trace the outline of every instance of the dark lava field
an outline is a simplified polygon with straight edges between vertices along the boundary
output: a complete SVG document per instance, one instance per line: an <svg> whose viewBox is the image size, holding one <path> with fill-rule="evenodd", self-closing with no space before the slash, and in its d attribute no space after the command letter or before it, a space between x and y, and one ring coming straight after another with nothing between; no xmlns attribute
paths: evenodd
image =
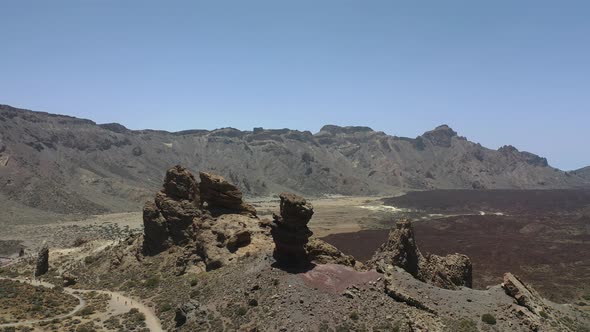
<svg viewBox="0 0 590 332"><path fill-rule="evenodd" d="M487 286L500 283L503 274L509 271L523 277L547 297L560 302L572 302L590 291L590 209L590 190L438 190L409 193L403 196L385 199L384 204L408 210L407 217L413 219L417 242L423 253L443 255L457 252L467 254L473 262L474 287L483 289ZM330 235L323 239L360 260L367 260L387 237L389 229L373 229L356 232Z"/></svg>

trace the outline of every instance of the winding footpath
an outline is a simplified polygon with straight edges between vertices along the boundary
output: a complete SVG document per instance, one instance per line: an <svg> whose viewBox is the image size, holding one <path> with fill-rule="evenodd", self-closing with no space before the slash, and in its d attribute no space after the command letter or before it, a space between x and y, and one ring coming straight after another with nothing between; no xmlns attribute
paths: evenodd
<svg viewBox="0 0 590 332"><path fill-rule="evenodd" d="M5 327L13 327L25 325L31 325L45 322L49 322L55 319L62 319L71 317L86 306L86 301L76 293L86 293L93 292L110 295L109 305L110 312L115 315L125 313L134 308L145 315L145 325L153 332L163 332L160 321L151 309L138 301L125 296L117 292L106 291L102 290L84 290L65 287L63 291L78 299L79 303L73 310L68 313L44 319L34 320L29 320L4 324L0 324L0 328ZM34 286L41 286L49 288L56 287L52 284L47 282L12 278L0 277L0 279L9 280L27 283Z"/></svg>

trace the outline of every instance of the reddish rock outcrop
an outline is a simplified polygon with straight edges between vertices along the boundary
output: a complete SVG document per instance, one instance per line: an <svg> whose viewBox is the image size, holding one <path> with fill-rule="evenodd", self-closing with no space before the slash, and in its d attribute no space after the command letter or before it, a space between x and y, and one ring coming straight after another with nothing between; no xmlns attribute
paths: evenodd
<svg viewBox="0 0 590 332"><path fill-rule="evenodd" d="M273 254L278 263L289 266L303 266L309 264L309 259L305 247L308 242L309 237L313 234L307 225L313 214L313 206L302 197L289 193L280 193L280 216L273 214L274 221L271 225L271 233L275 246Z"/></svg>
<svg viewBox="0 0 590 332"><path fill-rule="evenodd" d="M401 268L419 280L447 289L455 289L459 286L472 287L472 265L470 260L466 255L458 254L454 254L445 256L429 255L423 256L416 244L413 228L410 221L406 220L401 220L396 223L396 227L390 232L388 241L381 246L367 265L383 272L390 271L394 265Z"/></svg>
<svg viewBox="0 0 590 332"><path fill-rule="evenodd" d="M201 181L199 186L202 202L207 204L207 209L214 214L233 213L256 215L256 211L254 207L243 202L242 193L237 186L230 183L221 176L204 172L200 172L200 179Z"/></svg>

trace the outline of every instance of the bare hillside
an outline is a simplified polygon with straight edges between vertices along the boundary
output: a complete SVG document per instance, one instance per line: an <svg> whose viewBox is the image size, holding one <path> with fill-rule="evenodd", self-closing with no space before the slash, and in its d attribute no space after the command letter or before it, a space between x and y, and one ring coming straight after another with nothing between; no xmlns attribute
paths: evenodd
<svg viewBox="0 0 590 332"><path fill-rule="evenodd" d="M584 179L588 181L590 181L590 166L589 166L582 168L572 172L575 175Z"/></svg>
<svg viewBox="0 0 590 332"><path fill-rule="evenodd" d="M97 124L89 120L0 106L0 195L6 199L40 210L62 213L97 213L136 210L162 182L161 175L170 165L183 164L194 170L209 170L223 175L235 183L248 195L265 195L288 190L312 196L327 194L365 195L412 189L505 188L568 188L588 185L590 178L563 172L548 165L546 159L510 146L495 150L488 149L459 136L448 126L440 126L415 138L396 137L364 127L325 126L317 133L285 129L271 130L256 128L252 131L242 131L231 128L174 132L147 130L132 131L119 124Z"/></svg>

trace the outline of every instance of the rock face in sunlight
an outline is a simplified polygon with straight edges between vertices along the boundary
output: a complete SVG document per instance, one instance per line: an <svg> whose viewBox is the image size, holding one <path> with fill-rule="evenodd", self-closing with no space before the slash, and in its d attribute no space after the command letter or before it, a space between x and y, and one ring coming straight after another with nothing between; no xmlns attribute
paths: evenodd
<svg viewBox="0 0 590 332"><path fill-rule="evenodd" d="M34 275L37 277L45 274L48 272L49 264L48 265L49 257L49 251L48 247L46 243L44 243L42 247L39 251L37 257L35 271Z"/></svg>
<svg viewBox="0 0 590 332"><path fill-rule="evenodd" d="M181 200L189 200L194 201L195 205L199 205L199 195L197 182L193 174L183 167L178 165L169 169L166 173L163 191L167 196Z"/></svg>
<svg viewBox="0 0 590 332"><path fill-rule="evenodd" d="M280 193L280 215L273 215L274 220L271 226L271 232L275 246L273 257L281 264L292 266L302 266L310 263L304 246L308 243L309 237L313 234L307 225L313 214L313 206L302 197L291 193Z"/></svg>
<svg viewBox="0 0 590 332"><path fill-rule="evenodd" d="M163 189L157 193L154 202L147 202L144 206L143 212L144 228L144 252L147 254L156 254L166 249L172 244L182 245L188 243L194 236L193 222L195 218L200 216L201 212L198 205L199 199L197 183L193 175L187 170L181 166L174 166L167 171L165 178Z"/></svg>
<svg viewBox="0 0 590 332"><path fill-rule="evenodd" d="M222 177L215 174L200 172L201 183L199 184L191 172L181 166L174 166L167 171L162 190L156 194L155 200L145 203L143 211L144 228L143 251L144 255L156 255L174 246L179 247L180 256L176 258L175 274L183 274L189 266L194 266L199 270L213 270L229 264L237 258L248 253L248 247L252 245L269 245L268 231L261 228L254 208L242 201L242 193L236 186L228 182Z"/></svg>
<svg viewBox="0 0 590 332"><path fill-rule="evenodd" d="M200 179L201 181L199 186L203 202L207 204L207 209L214 214L227 213L240 213L256 215L256 211L254 207L243 202L242 193L236 186L230 183L221 176L204 172L200 172Z"/></svg>
<svg viewBox="0 0 590 332"><path fill-rule="evenodd" d="M449 289L455 289L460 286L472 287L472 263L466 255L458 254L454 254L445 256L431 255L423 256L416 244L413 228L411 222L407 220L401 220L396 223L395 228L390 232L388 240L377 251L367 265L385 273L396 266L401 268L419 280L432 284L438 287Z"/></svg>
<svg viewBox="0 0 590 332"><path fill-rule="evenodd" d="M343 254L342 252L335 247L320 239L313 238L305 245L305 249L309 260L321 264L337 264L352 267L363 265L359 262L357 262L353 256Z"/></svg>

